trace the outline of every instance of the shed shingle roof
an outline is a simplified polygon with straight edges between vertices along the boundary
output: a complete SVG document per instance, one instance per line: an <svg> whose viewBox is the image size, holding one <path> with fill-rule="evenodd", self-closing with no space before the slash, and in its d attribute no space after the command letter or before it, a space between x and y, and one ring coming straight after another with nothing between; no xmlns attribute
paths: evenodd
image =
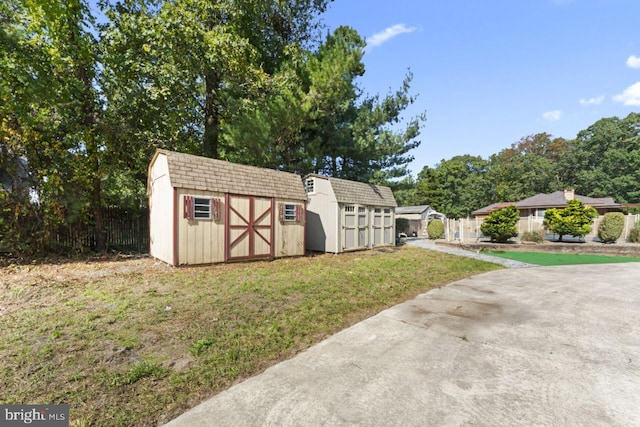
<svg viewBox="0 0 640 427"><path fill-rule="evenodd" d="M168 163L170 180L172 187L215 192L266 197L276 197L297 200L306 200L307 197L300 177L296 174L251 166L165 150L157 150L154 159L159 155L165 155Z"/></svg>
<svg viewBox="0 0 640 427"><path fill-rule="evenodd" d="M313 174L305 176L305 179L310 176L329 180L333 188L338 203L357 204L369 206L396 207L397 203L390 188L385 186L381 186L336 178Z"/></svg>
<svg viewBox="0 0 640 427"><path fill-rule="evenodd" d="M417 206L409 206L397 207L395 211L397 215L398 214L421 214L430 209L432 209L430 205L421 205Z"/></svg>

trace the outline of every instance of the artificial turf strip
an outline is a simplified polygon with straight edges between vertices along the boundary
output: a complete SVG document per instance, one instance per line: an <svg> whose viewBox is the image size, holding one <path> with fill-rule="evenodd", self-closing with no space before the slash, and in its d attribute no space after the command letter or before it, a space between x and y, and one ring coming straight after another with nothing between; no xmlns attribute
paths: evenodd
<svg viewBox="0 0 640 427"><path fill-rule="evenodd" d="M619 263L634 262L640 262L640 258L632 257L585 254L544 253L540 252L489 252L490 255L513 260L522 262L544 266L587 264Z"/></svg>

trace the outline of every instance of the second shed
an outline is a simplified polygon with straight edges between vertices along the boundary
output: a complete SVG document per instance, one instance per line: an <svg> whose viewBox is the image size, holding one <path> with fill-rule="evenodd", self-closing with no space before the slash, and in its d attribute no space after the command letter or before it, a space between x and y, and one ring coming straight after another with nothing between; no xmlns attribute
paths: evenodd
<svg viewBox="0 0 640 427"><path fill-rule="evenodd" d="M394 213L397 203L390 188L387 187L312 174L303 178L308 199L307 205L306 248L312 251L338 253L351 250L368 249L379 246L395 245L395 220Z"/></svg>

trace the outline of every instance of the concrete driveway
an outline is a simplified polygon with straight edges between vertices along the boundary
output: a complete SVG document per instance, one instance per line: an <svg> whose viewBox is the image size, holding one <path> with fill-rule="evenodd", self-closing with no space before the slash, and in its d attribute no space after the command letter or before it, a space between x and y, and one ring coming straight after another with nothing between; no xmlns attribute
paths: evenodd
<svg viewBox="0 0 640 427"><path fill-rule="evenodd" d="M530 268L495 271L453 283L396 306L339 333L293 358L221 393L170 422L169 426L404 426L475 425L498 426L528 425L547 426L623 426L640 425L640 263Z"/></svg>

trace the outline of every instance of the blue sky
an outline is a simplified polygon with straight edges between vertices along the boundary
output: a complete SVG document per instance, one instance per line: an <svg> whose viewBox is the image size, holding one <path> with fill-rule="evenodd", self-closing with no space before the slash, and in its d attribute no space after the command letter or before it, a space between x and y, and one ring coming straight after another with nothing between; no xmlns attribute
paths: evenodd
<svg viewBox="0 0 640 427"><path fill-rule="evenodd" d="M409 69L413 72L412 93L418 94L418 101L403 114L408 118L426 111L427 119L420 136L421 146L412 152L416 158L410 167L414 176L425 166L433 166L442 160L464 154L478 155L487 158L528 135L544 132L570 139L600 118L616 116L622 118L632 112L640 112L640 0L334 0L322 19L331 30L343 24L354 28L369 42L364 59L366 73L358 82L365 93L383 95L398 88Z"/></svg>

